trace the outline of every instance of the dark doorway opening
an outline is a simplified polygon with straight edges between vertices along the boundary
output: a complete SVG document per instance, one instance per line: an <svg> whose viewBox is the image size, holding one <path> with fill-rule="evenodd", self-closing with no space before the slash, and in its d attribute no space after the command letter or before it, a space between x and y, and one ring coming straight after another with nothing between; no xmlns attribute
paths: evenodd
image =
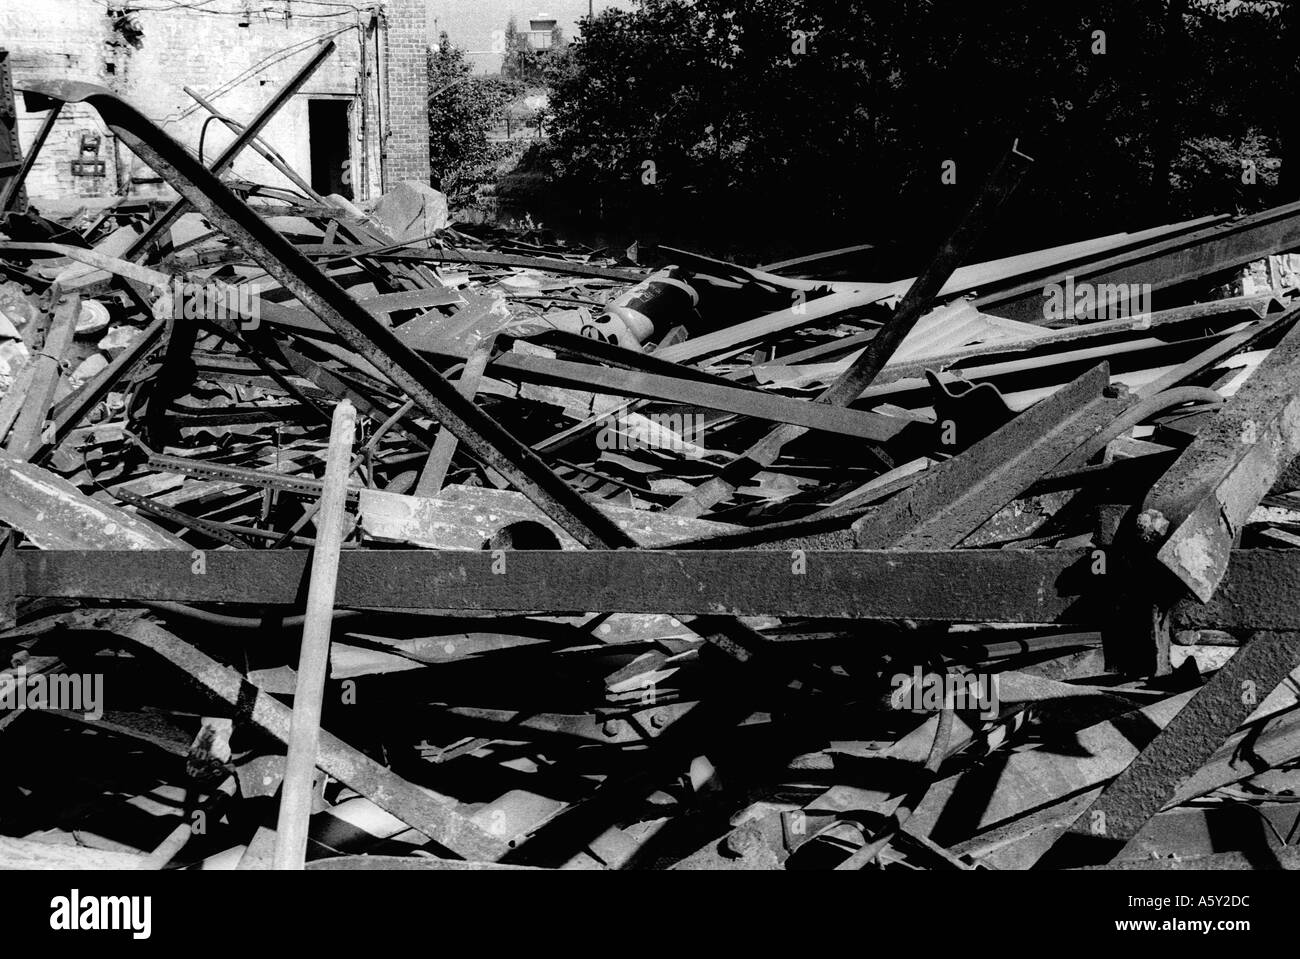
<svg viewBox="0 0 1300 959"><path fill-rule="evenodd" d="M349 101L342 99L314 99L308 101L308 113L311 179L312 188L322 195L338 194L348 199L353 199L349 144L350 133L349 118Z"/></svg>

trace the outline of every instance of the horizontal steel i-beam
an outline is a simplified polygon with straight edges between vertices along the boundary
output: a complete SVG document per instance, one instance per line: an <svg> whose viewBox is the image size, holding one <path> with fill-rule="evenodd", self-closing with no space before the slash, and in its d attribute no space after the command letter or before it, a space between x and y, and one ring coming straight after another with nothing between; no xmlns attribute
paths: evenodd
<svg viewBox="0 0 1300 959"><path fill-rule="evenodd" d="M340 560L338 606L513 613L635 612L680 615L761 615L957 622L1050 623L1101 626L1112 614L1124 563L1093 549L1067 550L698 550L534 551L345 550ZM0 559L0 580L13 595L148 602L237 603L295 607L305 602L309 555L308 551L72 550L12 550ZM1211 602L1181 601L1172 612L1178 628L1300 630L1300 551L1236 550L1223 585Z"/></svg>

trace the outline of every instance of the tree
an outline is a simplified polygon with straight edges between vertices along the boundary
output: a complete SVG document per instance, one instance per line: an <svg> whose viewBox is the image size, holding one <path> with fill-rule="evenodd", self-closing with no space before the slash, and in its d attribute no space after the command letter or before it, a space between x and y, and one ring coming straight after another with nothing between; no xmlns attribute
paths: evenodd
<svg viewBox="0 0 1300 959"><path fill-rule="evenodd" d="M550 171L575 194L737 224L750 215L769 229L839 231L859 242L899 241L924 256L967 206L998 158L1017 139L1039 162L999 218L984 255L1025 249L1051 225L1049 242L1057 243L1209 212L1208 203L1261 208L1277 201L1271 174L1283 126L1296 127L1275 102L1299 73L1289 32L1276 26L1281 0L1072 0L1062 3L1021 0L976 5L962 0L892 3L864 0L640 0L636 11L606 11L585 21L560 70L553 71ZM1241 163L1261 166L1258 188L1243 189ZM1300 31L1300 0L1287 0L1288 13ZM939 177L948 160L956 165L955 185ZM1173 83L1168 78L1173 55L1181 62ZM1222 181L1223 189L1202 190L1205 180Z"/></svg>
<svg viewBox="0 0 1300 959"><path fill-rule="evenodd" d="M453 202L462 202L472 197L479 186L494 179L497 166L508 153L507 145L490 143L488 133L499 122L506 106L523 91L518 82L499 77L474 76L463 51L452 44L447 33L443 32L437 50L428 51L429 94L430 164L432 176Z"/></svg>
<svg viewBox="0 0 1300 959"><path fill-rule="evenodd" d="M501 74L510 78L517 64L517 56L522 44L527 44L527 38L520 35L515 15L511 14L508 20L504 33L502 49L503 59Z"/></svg>

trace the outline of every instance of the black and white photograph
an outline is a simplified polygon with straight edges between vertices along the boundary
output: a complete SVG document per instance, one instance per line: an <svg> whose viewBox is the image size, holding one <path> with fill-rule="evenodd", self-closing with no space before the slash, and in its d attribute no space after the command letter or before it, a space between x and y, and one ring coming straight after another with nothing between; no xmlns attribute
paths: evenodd
<svg viewBox="0 0 1300 959"><path fill-rule="evenodd" d="M10 936L71 943L325 947L349 927L395 949L402 929L485 937L530 930L524 905L548 917L532 946L689 938L696 924L761 932L763 915L811 949L827 915L1030 936L1053 948L1084 941L1243 948L1252 933L1285 934L1300 865L1300 0L0 0L0 892ZM613 919L616 938L598 937L587 917Z"/></svg>

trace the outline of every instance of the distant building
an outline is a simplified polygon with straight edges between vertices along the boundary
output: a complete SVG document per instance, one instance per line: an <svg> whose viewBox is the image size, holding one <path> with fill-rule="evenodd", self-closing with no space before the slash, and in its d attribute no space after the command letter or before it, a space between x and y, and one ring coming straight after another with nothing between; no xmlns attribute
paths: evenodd
<svg viewBox="0 0 1300 959"><path fill-rule="evenodd" d="M553 34L558 22L555 18L545 14L540 14L536 17L529 20L529 30L526 35L529 42L534 50L545 50L550 48L552 44Z"/></svg>
<svg viewBox="0 0 1300 959"><path fill-rule="evenodd" d="M453 44L464 51L475 72L481 74L499 74L502 65L504 29L511 15L516 18L520 34L528 35L533 49L546 49L550 38L533 37L532 33L548 33L550 26L533 29L532 23L553 21L568 39L578 38L580 21L588 15L589 9L597 15L608 9L631 11L637 8L636 0L429 0L429 15L432 21L431 36L435 38L445 30ZM542 3L546 13L537 13Z"/></svg>

